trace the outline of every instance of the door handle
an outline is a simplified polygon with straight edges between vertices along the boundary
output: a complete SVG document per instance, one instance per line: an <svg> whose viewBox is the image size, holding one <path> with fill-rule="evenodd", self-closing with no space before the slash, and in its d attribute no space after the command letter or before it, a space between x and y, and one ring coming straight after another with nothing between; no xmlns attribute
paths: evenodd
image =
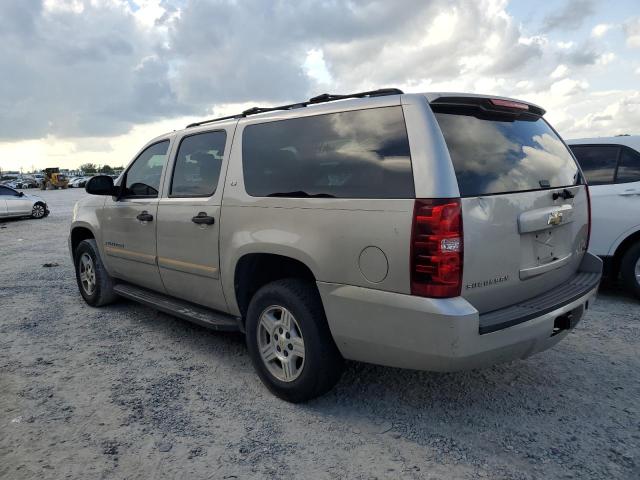
<svg viewBox="0 0 640 480"><path fill-rule="evenodd" d="M630 189L628 190L626 190L621 193L617 194L620 196L629 196L640 195L640 190Z"/></svg>
<svg viewBox="0 0 640 480"><path fill-rule="evenodd" d="M192 217L191 221L197 224L202 224L211 225L215 223L215 221L214 217L210 216L208 216L206 212L199 212L196 216Z"/></svg>
<svg viewBox="0 0 640 480"><path fill-rule="evenodd" d="M142 212L136 217L139 221L152 221L153 219L153 215L148 213L146 210Z"/></svg>

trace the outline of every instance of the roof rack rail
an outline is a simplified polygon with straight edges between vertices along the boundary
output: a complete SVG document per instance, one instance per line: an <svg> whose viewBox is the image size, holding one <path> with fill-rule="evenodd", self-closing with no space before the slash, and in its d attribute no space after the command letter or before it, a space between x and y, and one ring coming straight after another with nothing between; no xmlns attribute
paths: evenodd
<svg viewBox="0 0 640 480"><path fill-rule="evenodd" d="M281 110L290 110L299 108L303 108L310 105L329 102L339 100L353 98L375 97L382 96L404 94L402 90L395 88L385 88L369 91L361 92L350 94L330 94L326 93L313 97L307 101L273 107L252 107L238 114L206 120L189 124L186 128L190 128L229 119L238 119L257 114L262 113Z"/></svg>

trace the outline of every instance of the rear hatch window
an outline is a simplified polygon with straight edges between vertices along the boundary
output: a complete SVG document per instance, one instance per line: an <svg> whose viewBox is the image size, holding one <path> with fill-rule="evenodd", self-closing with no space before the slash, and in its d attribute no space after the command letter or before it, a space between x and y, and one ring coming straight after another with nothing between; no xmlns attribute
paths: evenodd
<svg viewBox="0 0 640 480"><path fill-rule="evenodd" d="M461 196L466 197L518 192L572 186L580 183L579 169L566 146L549 125L540 117L532 115L521 115L517 118L501 117L495 118L475 111L460 113L445 113L436 111L436 117L448 147L458 182Z"/></svg>

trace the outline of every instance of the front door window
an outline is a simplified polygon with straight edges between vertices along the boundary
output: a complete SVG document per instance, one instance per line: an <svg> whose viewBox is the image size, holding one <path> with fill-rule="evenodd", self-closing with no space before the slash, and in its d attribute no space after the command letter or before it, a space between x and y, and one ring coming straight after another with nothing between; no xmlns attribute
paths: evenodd
<svg viewBox="0 0 640 480"><path fill-rule="evenodd" d="M163 167L165 163L170 141L166 140L150 146L141 153L126 173L124 181L124 188L123 197L139 197L154 198L158 196L160 181Z"/></svg>

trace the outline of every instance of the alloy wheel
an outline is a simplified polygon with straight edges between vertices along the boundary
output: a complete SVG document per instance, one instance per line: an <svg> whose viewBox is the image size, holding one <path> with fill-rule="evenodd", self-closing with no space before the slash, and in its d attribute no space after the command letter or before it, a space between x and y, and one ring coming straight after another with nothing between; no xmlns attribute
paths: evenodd
<svg viewBox="0 0 640 480"><path fill-rule="evenodd" d="M96 281L96 276L95 267L92 257L87 253L82 253L79 262L79 275L81 284L84 291L87 295L92 295L95 290L97 282Z"/></svg>
<svg viewBox="0 0 640 480"><path fill-rule="evenodd" d="M304 366L305 352L305 347L301 329L293 314L286 308L274 305L265 309L260 317L257 335L258 346L262 360L271 374L279 380L285 382L291 382L297 379L302 372Z"/></svg>
<svg viewBox="0 0 640 480"><path fill-rule="evenodd" d="M32 210L32 214L34 218L42 218L45 214L45 207L41 204L37 204L35 205L34 205Z"/></svg>

